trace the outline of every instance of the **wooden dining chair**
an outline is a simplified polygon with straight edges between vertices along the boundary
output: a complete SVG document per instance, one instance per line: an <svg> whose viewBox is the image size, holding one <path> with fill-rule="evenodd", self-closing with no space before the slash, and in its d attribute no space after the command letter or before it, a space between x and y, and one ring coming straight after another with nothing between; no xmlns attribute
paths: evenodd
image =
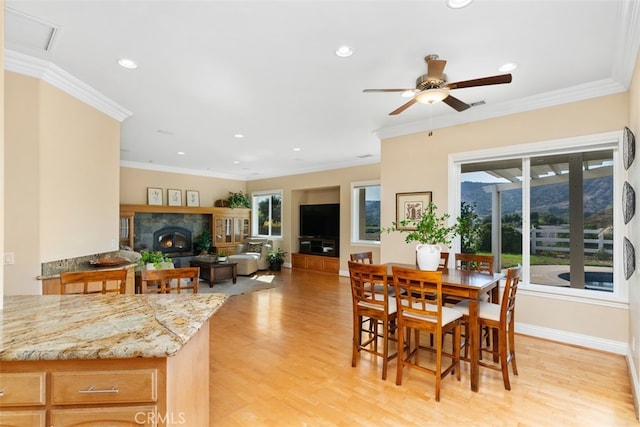
<svg viewBox="0 0 640 427"><path fill-rule="evenodd" d="M431 374L435 376L435 398L439 403L441 380L450 373L456 373L456 379L460 382L460 328L462 315L459 311L444 306L440 303L442 296L442 271L423 271L398 267L393 266L392 270L396 299L398 330L397 334L398 348L405 348L405 340L409 349L406 359L402 356L398 358L396 384L401 385L404 366L409 366ZM421 351L435 352L435 367L419 364L419 355ZM429 347L420 345L420 330L434 336L433 346ZM444 335L450 332L453 334L452 349L450 353L444 351ZM414 330L415 342L412 351L411 344L410 330ZM443 367L443 357L451 359L451 363ZM435 300L431 297L435 294Z"/></svg>
<svg viewBox="0 0 640 427"><path fill-rule="evenodd" d="M350 260L356 262L371 264L373 264L373 253L371 252L360 252L358 253L351 253L350 256Z"/></svg>
<svg viewBox="0 0 640 427"><path fill-rule="evenodd" d="M141 293L146 294L161 293L159 294L174 293L185 293L191 291L191 293L198 293L199 277L199 267L189 267L185 268L162 269L156 270L141 270Z"/></svg>
<svg viewBox="0 0 640 427"><path fill-rule="evenodd" d="M386 379L388 362L397 356L397 352L389 354L389 344L391 332L395 328L396 314L396 301L389 293L387 267L383 265L368 264L352 261L348 261L352 294L353 314L352 367L356 367L359 353L363 351L373 354L382 358L382 380ZM379 349L379 340L382 340L382 350ZM369 327L364 327L368 320Z"/></svg>
<svg viewBox="0 0 640 427"><path fill-rule="evenodd" d="M467 253L455 253L455 268L461 270L465 270L469 271L473 270L481 272L494 273L494 255L486 255Z"/></svg>
<svg viewBox="0 0 640 427"><path fill-rule="evenodd" d="M62 272L60 275L60 294L103 294L110 293L125 294L126 290L126 283L127 269L118 269L116 270L82 271L76 272Z"/></svg>
<svg viewBox="0 0 640 427"><path fill-rule="evenodd" d="M497 341L490 345L481 346L480 365L492 369L501 371L505 389L510 390L508 365L510 361L514 375L518 375L516 362L514 326L515 320L515 307L516 295L521 271L521 267L508 268L503 296L500 304L495 304L483 301L479 302L479 324L482 329L486 328L497 331ZM463 323L465 327L465 336L469 336L468 331L469 300L463 300L453 307L463 315ZM499 361L499 365L483 361L481 352L489 352ZM467 349L465 345L465 357L467 354Z"/></svg>
<svg viewBox="0 0 640 427"><path fill-rule="evenodd" d="M449 254L449 252L446 252L442 251L438 268L440 271L444 270L448 268Z"/></svg>
<svg viewBox="0 0 640 427"><path fill-rule="evenodd" d="M454 257L455 261L455 268L459 270L476 271L489 274L493 274L494 263L494 259L493 255L486 255L467 253L455 253ZM444 299L445 304L452 307L463 299L459 297L450 295L446 295ZM480 298L485 301L490 301L490 294L484 294Z"/></svg>

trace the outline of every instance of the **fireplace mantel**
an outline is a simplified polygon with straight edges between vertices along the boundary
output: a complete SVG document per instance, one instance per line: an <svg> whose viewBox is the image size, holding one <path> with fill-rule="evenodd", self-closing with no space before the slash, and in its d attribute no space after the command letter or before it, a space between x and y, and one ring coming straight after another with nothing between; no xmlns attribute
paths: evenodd
<svg viewBox="0 0 640 427"><path fill-rule="evenodd" d="M135 215L135 213L169 213L192 214L206 214L228 216L249 215L252 210L245 208L232 208L210 207L197 207L177 206L155 205L143 205L121 204L120 207L120 214L122 217L131 215Z"/></svg>

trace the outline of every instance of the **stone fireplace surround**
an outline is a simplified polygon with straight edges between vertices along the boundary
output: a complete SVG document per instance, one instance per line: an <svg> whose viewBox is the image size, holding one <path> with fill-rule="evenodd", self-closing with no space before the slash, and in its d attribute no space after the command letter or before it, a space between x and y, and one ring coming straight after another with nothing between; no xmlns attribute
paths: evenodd
<svg viewBox="0 0 640 427"><path fill-rule="evenodd" d="M154 250L154 234L159 230L166 227L179 227L191 231L192 235L192 242L195 242L205 229L211 229L211 215L200 214L160 213L136 213L134 220L134 250L138 252L142 250ZM181 260L177 258L191 257L194 255L192 251L180 254L169 254L174 260L174 264L183 264L188 265L188 259Z"/></svg>

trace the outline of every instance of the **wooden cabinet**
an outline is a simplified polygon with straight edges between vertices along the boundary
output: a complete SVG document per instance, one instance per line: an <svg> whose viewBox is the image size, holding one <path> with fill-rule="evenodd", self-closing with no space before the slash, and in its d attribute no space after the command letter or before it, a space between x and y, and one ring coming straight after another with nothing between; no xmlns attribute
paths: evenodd
<svg viewBox="0 0 640 427"><path fill-rule="evenodd" d="M295 253L292 256L292 267L296 268L314 270L332 273L338 273L340 261L339 258L335 257L324 256Z"/></svg>
<svg viewBox="0 0 640 427"><path fill-rule="evenodd" d="M57 295L61 294L61 289L60 281L59 277L51 277L53 278L42 279L43 295ZM135 266L131 265L127 270L126 284L126 288L125 293L130 294L135 293Z"/></svg>
<svg viewBox="0 0 640 427"><path fill-rule="evenodd" d="M246 209L230 209L226 215L214 215L213 223L213 232L214 244L218 253L225 251L228 255L234 253L236 245L243 242L249 236L250 230L250 219L249 217L250 211Z"/></svg>
<svg viewBox="0 0 640 427"><path fill-rule="evenodd" d="M104 359L15 361L3 361L0 365L0 426L39 426L69 427L92 426L169 426L174 425L209 426L209 354L210 326L208 321L174 356L161 358Z"/></svg>

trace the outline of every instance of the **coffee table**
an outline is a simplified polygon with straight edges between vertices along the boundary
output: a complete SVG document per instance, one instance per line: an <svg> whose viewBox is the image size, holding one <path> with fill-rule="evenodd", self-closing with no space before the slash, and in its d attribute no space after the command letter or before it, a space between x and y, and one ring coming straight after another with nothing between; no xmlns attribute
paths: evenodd
<svg viewBox="0 0 640 427"><path fill-rule="evenodd" d="M237 282L237 263L233 262L222 262L198 260L190 260L190 267L200 267L200 278L203 280L208 281L210 289L213 286L214 282L231 279L234 284Z"/></svg>

